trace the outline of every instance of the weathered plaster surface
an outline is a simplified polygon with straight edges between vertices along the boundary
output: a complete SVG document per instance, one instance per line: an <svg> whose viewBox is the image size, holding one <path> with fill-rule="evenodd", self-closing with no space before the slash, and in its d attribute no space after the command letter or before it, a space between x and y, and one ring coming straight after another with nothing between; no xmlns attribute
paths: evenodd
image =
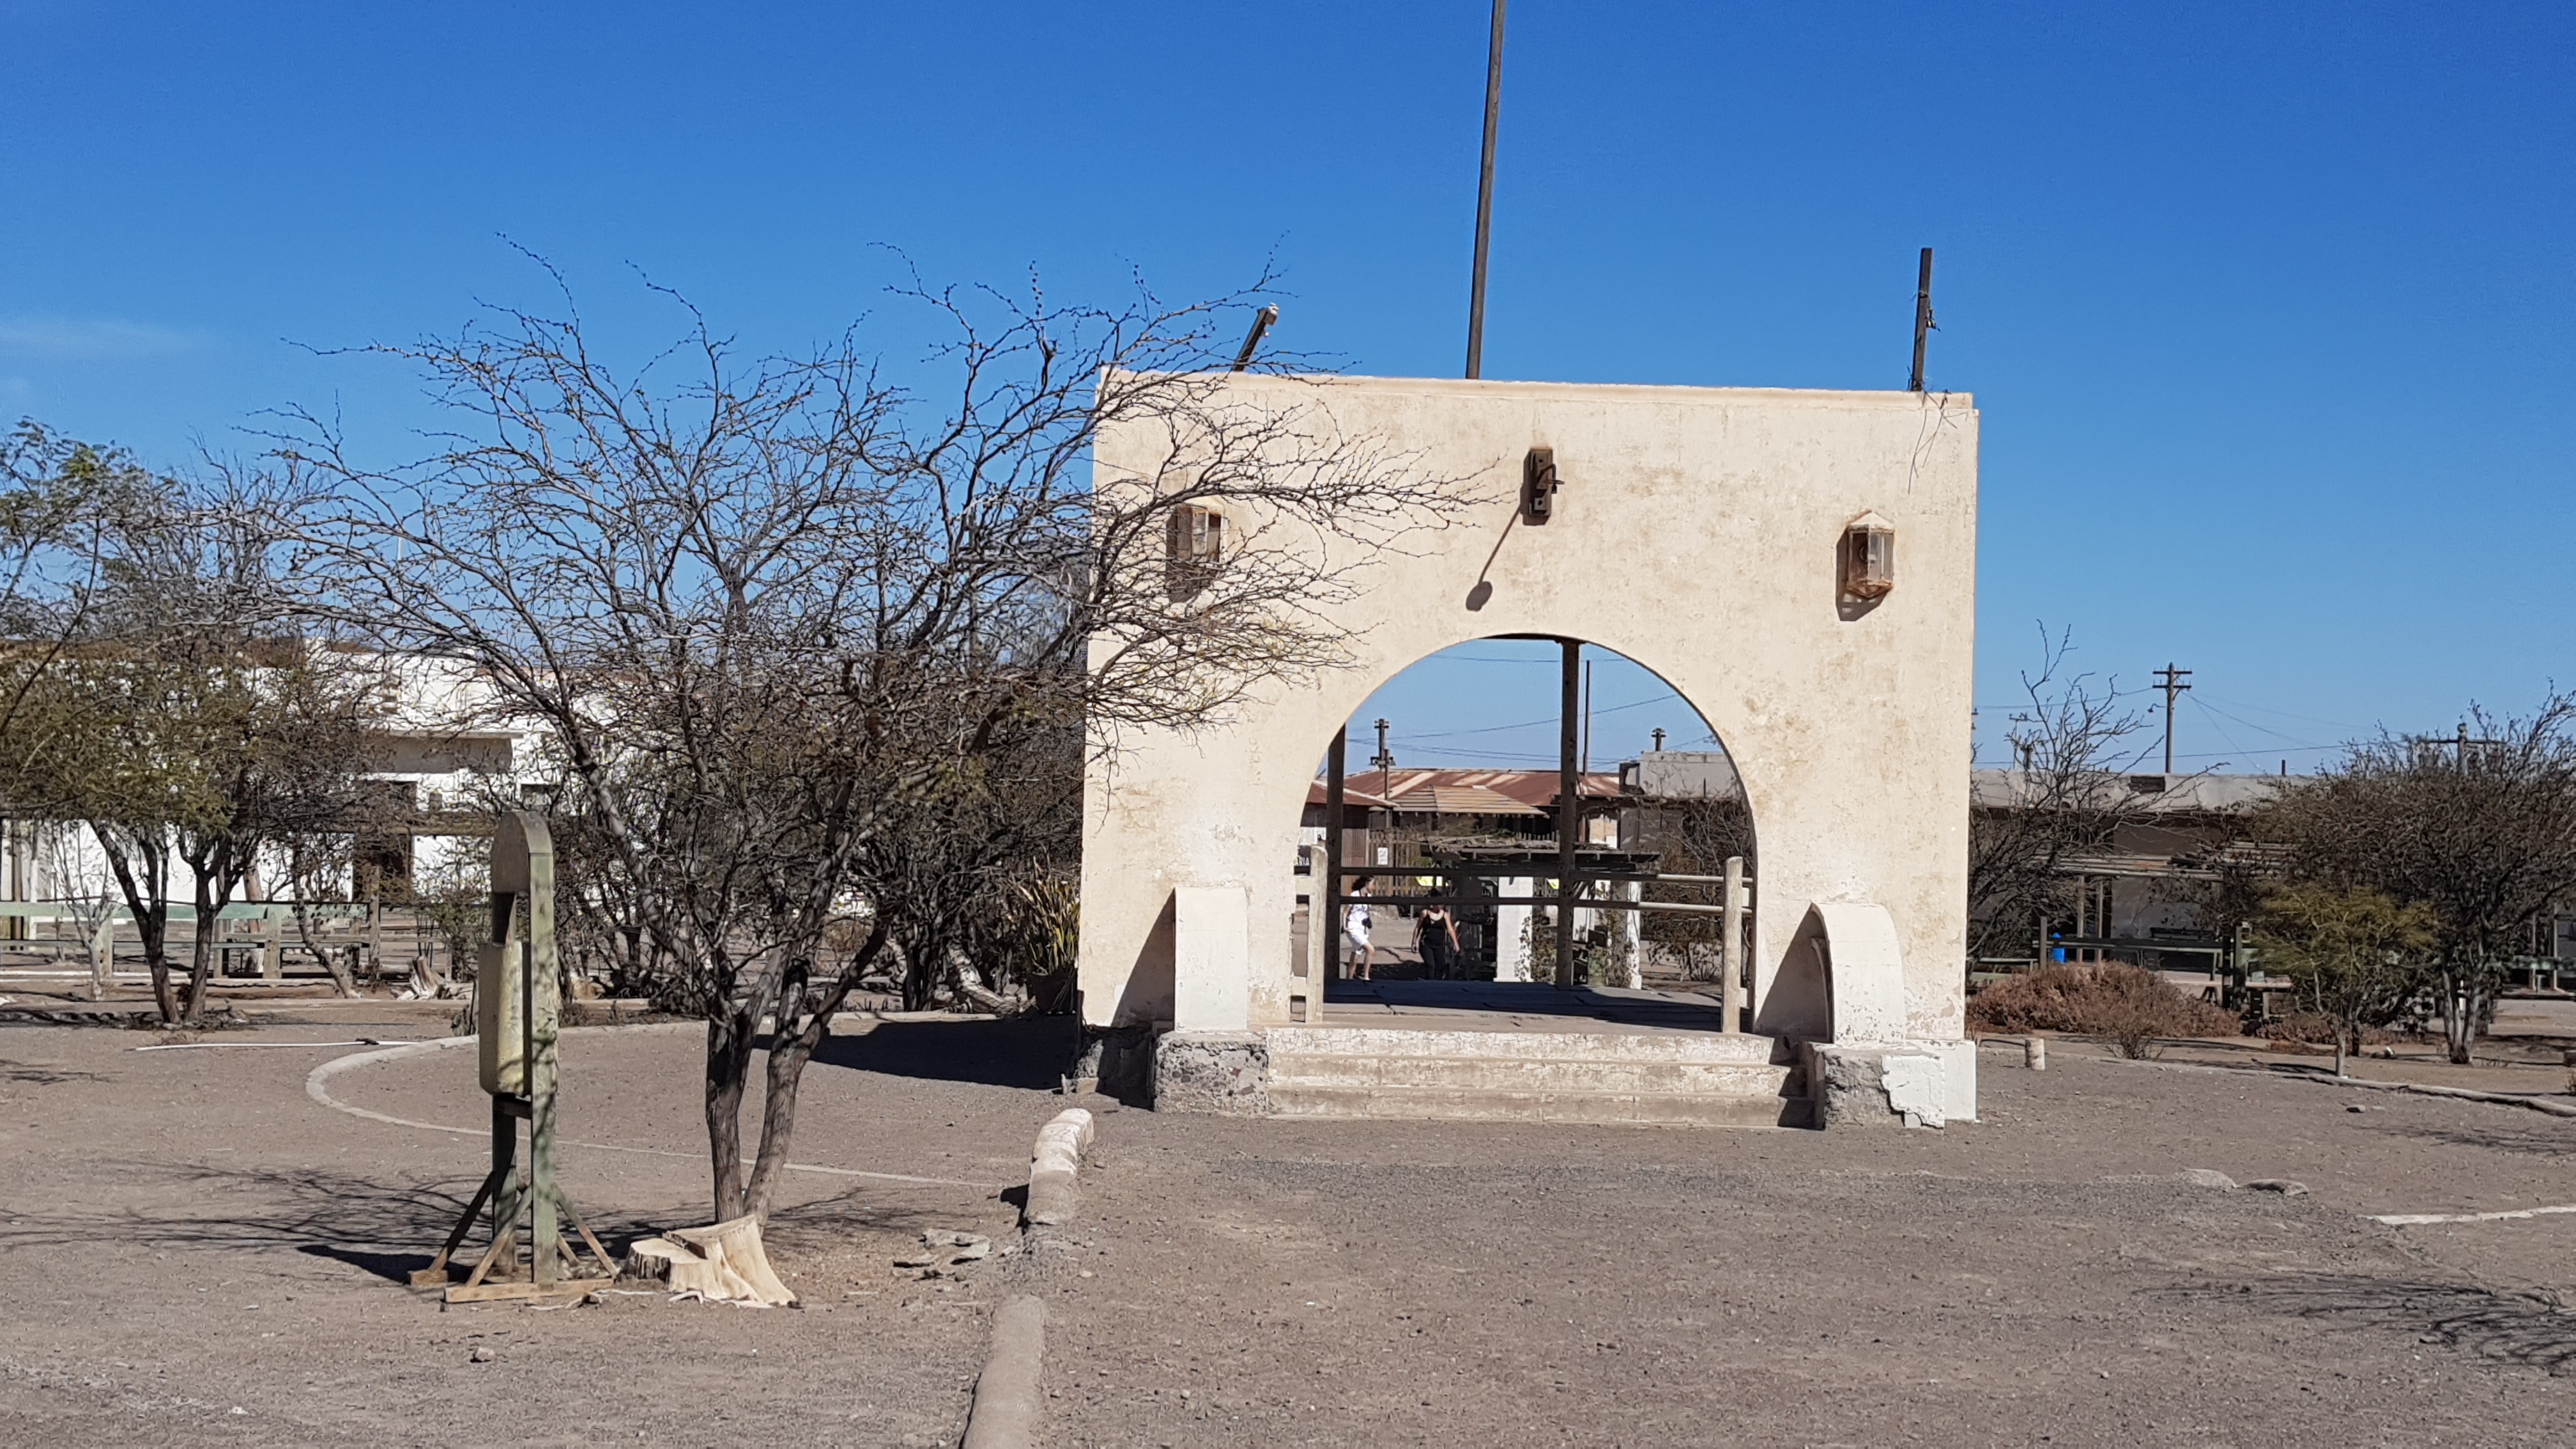
<svg viewBox="0 0 2576 1449"><path fill-rule="evenodd" d="M1301 418L1301 427L1378 437L1480 498L1466 519L1381 554L1346 539L1310 545L1349 558L1359 590L1333 617L1350 632L1353 667L1248 701L1227 729L1192 736L1132 730L1087 785L1080 985L1087 1024L1162 1022L1227 1030L1286 1022L1299 812L1328 740L1372 690L1429 653L1500 633L1570 636L1617 651L1658 672L1710 720L1741 773L1760 842L1754 944L1756 1029L1816 1038L1832 1031L1819 954L1798 940L1819 903L1883 907L1897 958L1871 966L1872 1035L1945 1043L1961 1037L1978 415L1964 395L1243 376L1228 384L1228 403ZM1176 891L1240 888L1245 905L1244 981L1175 992ZM1896 527L1896 589L1867 609L1840 600L1836 548L1845 524L1869 511ZM1521 458L1532 445L1553 446L1564 487L1546 527L1513 526ZM1103 487L1149 464L1167 439L1109 428L1094 453ZM1233 961L1234 951L1191 942L1192 961Z"/></svg>
<svg viewBox="0 0 2576 1449"><path fill-rule="evenodd" d="M1155 1110L1250 1116L1268 1115L1271 1105L1267 1092L1271 1056L1266 1036L1254 1031L1178 1030L1164 1034L1155 1047L1153 1101Z"/></svg>

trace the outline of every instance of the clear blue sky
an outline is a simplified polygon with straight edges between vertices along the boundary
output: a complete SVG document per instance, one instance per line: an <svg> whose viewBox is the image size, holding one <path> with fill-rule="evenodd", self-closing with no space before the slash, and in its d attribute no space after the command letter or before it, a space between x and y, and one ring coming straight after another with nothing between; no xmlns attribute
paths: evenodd
<svg viewBox="0 0 2576 1449"><path fill-rule="evenodd" d="M1979 702L2008 704L2044 621L2073 631L2083 663L2134 687L2168 657L2199 671L2179 723L2192 762L2266 768L2375 727L2446 729L2471 697L2511 708L2563 678L2576 350L2576 5L1594 5L1518 0L1508 55L1486 373L1513 378L1838 387L1902 386L1916 247L1940 249L1932 385L1975 392L1984 418ZM753 347L795 347L879 306L894 243L936 278L1014 280L1035 265L1058 296L1109 294L1132 264L1174 297L1225 289L1276 256L1290 291L1281 340L1375 374L1455 374L1461 352L1488 7L1479 0L1356 6L147 5L0 1L0 407L175 464L281 401L334 407L391 447L415 412L405 382L368 365L298 351L452 328L478 298L545 298L502 234L561 263L605 323L652 336L629 266L682 289ZM1363 712L1399 714L1415 761L1469 738L1544 755L1550 731L1460 738L1449 730L1546 715L1547 671L1468 661L1420 672ZM1634 749L1662 707L1604 717L1598 757ZM1633 674L1602 705L1653 692Z"/></svg>

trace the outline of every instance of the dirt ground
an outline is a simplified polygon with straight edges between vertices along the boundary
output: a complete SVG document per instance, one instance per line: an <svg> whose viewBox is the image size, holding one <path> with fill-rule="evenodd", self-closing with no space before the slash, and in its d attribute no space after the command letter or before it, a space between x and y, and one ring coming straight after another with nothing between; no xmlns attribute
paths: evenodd
<svg viewBox="0 0 2576 1449"><path fill-rule="evenodd" d="M919 1284L888 1264L930 1226L1010 1236L1017 1210L999 1195L1024 1181L1030 1141L1062 1100L1012 1071L1061 1059L1066 1023L885 1024L868 1037L834 1040L808 1079L796 1160L928 1181L797 1172L769 1235L774 1257L807 1307L767 1311L639 1298L572 1310L442 1306L398 1283L426 1262L482 1174L490 1115L467 1053L452 1051L359 1067L332 1077L327 1090L351 1107L464 1132L400 1126L325 1108L307 1095L306 1076L320 1061L366 1048L299 1048L273 1042L443 1036L453 1003L301 1003L279 1024L200 1038L218 1045L138 1053L156 1034L97 1028L0 1028L0 1442L11 1445L732 1443L954 1445L986 1344L991 1296L980 1283ZM567 1034L562 1137L565 1188L613 1246L646 1230L706 1222L708 1190L691 1027Z"/></svg>
<svg viewBox="0 0 2576 1449"><path fill-rule="evenodd" d="M0 1028L0 1441L11 1444L956 1443L994 1302L1025 1290L1048 1300L1049 1446L1256 1444L2564 1444L2576 1350L2576 1213L2393 1229L2363 1214L2490 1212L2576 1204L2576 1123L2506 1106L2337 1087L2186 1059L2119 1061L2093 1043L2058 1042L2048 1073L2022 1070L2017 1046L1983 1053L1983 1121L1938 1132L1669 1131L1464 1124L1268 1122L1104 1112L1079 1219L1053 1240L955 1285L914 1283L887 1264L927 1226L1006 1234L1034 1129L1056 1110L1061 1023L889 1023L833 1045L808 1082L800 1163L771 1240L804 1311L759 1311L631 1298L601 1309L442 1308L396 1282L430 1251L479 1173L486 1108L461 1052L371 1061L328 1078L337 1111L307 1095L313 1066L359 1048L243 1044L443 1035L436 1007L298 1002L208 1048L137 1053L152 1034L94 1028ZM612 1236L705 1219L694 1034L675 1028L574 1034L566 1044L565 1183ZM2191 1169L2305 1183L2302 1196L2193 1185ZM2502 1068L2526 1091L2563 1088L2544 1068Z"/></svg>

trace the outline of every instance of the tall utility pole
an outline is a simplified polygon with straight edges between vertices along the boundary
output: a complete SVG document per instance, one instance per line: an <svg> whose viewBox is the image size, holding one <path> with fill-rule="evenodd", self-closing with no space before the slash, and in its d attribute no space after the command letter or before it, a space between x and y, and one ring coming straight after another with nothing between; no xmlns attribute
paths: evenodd
<svg viewBox="0 0 2576 1449"><path fill-rule="evenodd" d="M2482 757L2486 750L2501 746L2505 742L2492 738L2474 738L2469 735L2467 723L2463 721L2458 725L2456 740L2443 742L2452 744L2455 750L2454 759L2455 769L2465 771L2472 756L2470 752L2472 747L2480 747Z"/></svg>
<svg viewBox="0 0 2576 1449"><path fill-rule="evenodd" d="M1555 985L1571 988L1582 984L1574 958L1574 902L1578 895L1577 862L1582 825L1577 749L1582 676L1580 640L1562 639L1561 646L1560 749L1560 784L1558 830L1558 872L1555 894Z"/></svg>
<svg viewBox="0 0 2576 1449"><path fill-rule="evenodd" d="M1494 0L1491 23L1488 73L1478 207L1475 236L1465 377L1471 380L1480 378L1488 251L1504 38L1505 0Z"/></svg>
<svg viewBox="0 0 2576 1449"><path fill-rule="evenodd" d="M1935 327L1931 298L1933 248L1921 248L1919 268L1918 289L1909 391L1920 393L1924 390L1924 370L1928 332Z"/></svg>
<svg viewBox="0 0 2576 1449"><path fill-rule="evenodd" d="M1663 743L1667 732L1659 727L1651 731L1654 751L1660 753L1663 749Z"/></svg>
<svg viewBox="0 0 2576 1449"><path fill-rule="evenodd" d="M2174 712L2178 693L2189 691L2193 686L2181 682L2195 671L2177 668L2170 663L2163 668L2153 672L2159 676L2159 686L2165 694L2163 772L2169 776L2174 770Z"/></svg>
<svg viewBox="0 0 2576 1449"><path fill-rule="evenodd" d="M1581 769L1584 774L1589 774L1593 705L1593 677L1594 661L1586 660L1584 666L1583 691L1583 728L1581 744Z"/></svg>
<svg viewBox="0 0 2576 1449"><path fill-rule="evenodd" d="M1377 737L1377 751L1371 762L1379 770L1381 777L1379 795L1383 799L1390 784L1392 757L1387 748L1387 733L1390 721L1382 717L1373 722Z"/></svg>

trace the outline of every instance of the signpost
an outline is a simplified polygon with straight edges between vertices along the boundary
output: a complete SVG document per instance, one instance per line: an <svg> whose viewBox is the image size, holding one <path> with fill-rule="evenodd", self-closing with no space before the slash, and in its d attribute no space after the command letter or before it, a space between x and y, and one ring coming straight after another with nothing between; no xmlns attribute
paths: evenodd
<svg viewBox="0 0 2576 1449"><path fill-rule="evenodd" d="M474 988L479 1082L492 1100L492 1167L431 1265L411 1275L415 1287L443 1287L449 1303L579 1295L607 1286L617 1271L604 1248L581 1222L556 1183L554 1159L560 994L554 923L554 871L550 835L542 816L518 810L500 816L492 854L492 938L480 949ZM493 1210L491 1243L463 1284L449 1285L448 1262L488 1202ZM559 1267L579 1274L582 1264L561 1233L567 1220L596 1258L605 1277L558 1277ZM528 1218L531 1246L523 1279L516 1244L522 1215ZM516 1163L520 1121L528 1123L525 1171Z"/></svg>

